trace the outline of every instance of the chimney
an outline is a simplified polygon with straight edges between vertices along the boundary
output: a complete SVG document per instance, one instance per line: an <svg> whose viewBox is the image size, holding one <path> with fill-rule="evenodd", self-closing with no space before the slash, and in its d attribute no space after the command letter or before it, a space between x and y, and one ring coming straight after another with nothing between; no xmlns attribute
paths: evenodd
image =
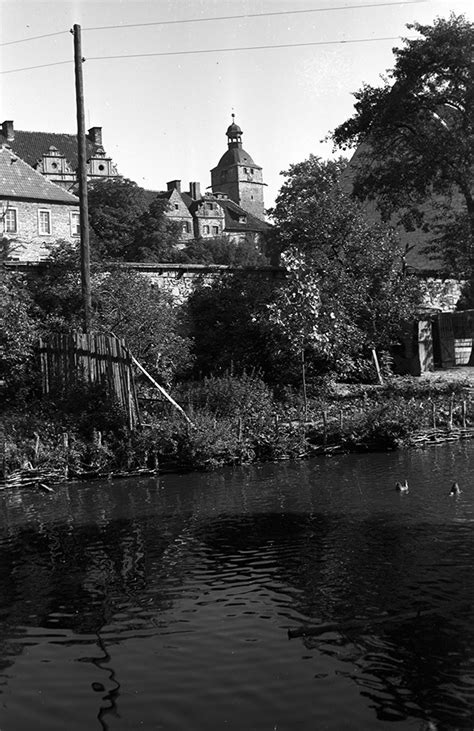
<svg viewBox="0 0 474 731"><path fill-rule="evenodd" d="M198 182L190 182L190 196L193 200L197 200L201 199L200 183Z"/></svg>
<svg viewBox="0 0 474 731"><path fill-rule="evenodd" d="M181 193L181 181L179 180L175 180L167 182L167 187L168 191L177 190L178 193Z"/></svg>
<svg viewBox="0 0 474 731"><path fill-rule="evenodd" d="M93 127L88 130L87 138L95 145L102 146L102 127Z"/></svg>
<svg viewBox="0 0 474 731"><path fill-rule="evenodd" d="M6 137L7 141L13 141L14 139L14 130L13 121L9 120L10 121L4 121L2 124L2 133L4 137Z"/></svg>

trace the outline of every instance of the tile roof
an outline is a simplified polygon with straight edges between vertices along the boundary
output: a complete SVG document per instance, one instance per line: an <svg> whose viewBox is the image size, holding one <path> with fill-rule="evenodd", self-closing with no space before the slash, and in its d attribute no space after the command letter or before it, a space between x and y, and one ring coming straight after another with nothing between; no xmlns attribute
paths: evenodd
<svg viewBox="0 0 474 731"><path fill-rule="evenodd" d="M14 136L14 140L9 140L0 132L0 144L8 144L16 154L23 160L33 167L43 158L43 154L48 152L51 146L57 148L60 152L72 166L73 170L77 170L78 164L77 135L72 134L26 131L15 130ZM86 136L86 153L88 158L94 155L101 146L94 144Z"/></svg>
<svg viewBox="0 0 474 731"><path fill-rule="evenodd" d="M219 168L225 168L237 164L251 166L258 169L262 169L261 167L255 164L251 156L241 147L229 147L219 161L218 165L213 169L215 170Z"/></svg>
<svg viewBox="0 0 474 731"><path fill-rule="evenodd" d="M79 204L78 198L59 186L51 182L6 147L0 147L0 198L38 200L52 202L59 202L73 204Z"/></svg>
<svg viewBox="0 0 474 731"><path fill-rule="evenodd" d="M258 231L260 232L267 231L271 228L270 224L258 218L241 207L230 199L218 199L218 203L224 208L225 216L225 229L228 231L247 231L251 232ZM239 223L239 217L246 216L246 223Z"/></svg>
<svg viewBox="0 0 474 731"><path fill-rule="evenodd" d="M262 232L270 229L271 225L262 220L245 210L229 198L217 198L212 197L195 200L186 192L181 194L183 200L192 214L202 201L209 200L218 204L223 208L225 216L225 232ZM245 223L240 222L238 219L244 216L247 218Z"/></svg>

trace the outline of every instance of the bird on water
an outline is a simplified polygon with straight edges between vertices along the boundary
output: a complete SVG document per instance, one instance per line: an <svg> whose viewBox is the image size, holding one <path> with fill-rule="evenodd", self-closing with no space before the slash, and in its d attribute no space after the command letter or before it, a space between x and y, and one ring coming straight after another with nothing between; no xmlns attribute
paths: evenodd
<svg viewBox="0 0 474 731"><path fill-rule="evenodd" d="M461 492L460 488L457 482L454 482L451 487L449 495L450 494L451 496L458 495L461 493Z"/></svg>
<svg viewBox="0 0 474 731"><path fill-rule="evenodd" d="M407 480L405 479L404 483L400 483L399 481L396 482L395 489L400 492L406 492L409 490L409 486Z"/></svg>

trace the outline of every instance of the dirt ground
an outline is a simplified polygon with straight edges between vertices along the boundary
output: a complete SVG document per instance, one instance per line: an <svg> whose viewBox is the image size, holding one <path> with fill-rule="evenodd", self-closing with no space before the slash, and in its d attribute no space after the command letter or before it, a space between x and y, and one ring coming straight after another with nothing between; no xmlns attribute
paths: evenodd
<svg viewBox="0 0 474 731"><path fill-rule="evenodd" d="M423 381L430 381L438 383L443 382L451 382L456 381L469 382L474 389L474 367L464 366L459 366L451 369L442 369L423 373L418 377Z"/></svg>

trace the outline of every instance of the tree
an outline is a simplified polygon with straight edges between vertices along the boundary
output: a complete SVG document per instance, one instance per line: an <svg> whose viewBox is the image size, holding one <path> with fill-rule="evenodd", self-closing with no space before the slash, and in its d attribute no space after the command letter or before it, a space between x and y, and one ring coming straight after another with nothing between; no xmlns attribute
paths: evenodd
<svg viewBox="0 0 474 731"><path fill-rule="evenodd" d="M472 273L474 262L474 191L473 187L474 139L474 85L472 51L474 43L474 25L463 16L452 15L447 19L438 18L432 25L410 24L407 28L418 33L417 39L404 39L404 47L394 49L395 65L379 88L365 85L356 94L355 115L336 128L332 135L336 148L360 147L355 166L354 193L359 199L374 199L385 221L396 215L407 230L423 224L429 227L432 236L444 250L464 248L465 263ZM426 203L443 204L445 210L427 217ZM459 241L460 227L467 240ZM450 212L446 217L446 202Z"/></svg>
<svg viewBox="0 0 474 731"><path fill-rule="evenodd" d="M253 235L248 234L245 238L236 242L224 236L209 238L201 238L190 241L180 253L180 260L187 263L211 264L226 265L237 267L258 267L269 265L269 260L262 250L263 246L255 241Z"/></svg>
<svg viewBox="0 0 474 731"><path fill-rule="evenodd" d="M287 340L271 326L268 316L268 304L273 301L278 283L272 280L241 273L224 275L210 286L202 286L190 295L187 306L195 360L194 371L197 376L222 373L228 370L238 374L258 372L270 386L281 386L298 382L298 360L294 356Z"/></svg>
<svg viewBox="0 0 474 731"><path fill-rule="evenodd" d="M415 279L405 275L402 264L402 252L394 231L386 225L369 221L359 203L344 193L340 181L345 165L343 160L324 162L313 155L308 160L290 167L272 212L278 244L288 271L288 279L270 309L273 320L291 342L324 370L334 370L347 375L371 348L386 348L397 339L405 322L413 317L419 298L419 288Z"/></svg>
<svg viewBox="0 0 474 731"><path fill-rule="evenodd" d="M106 265L96 263L92 268L91 278L92 298L92 329L97 332L112 333L125 340L127 345L135 356L161 383L169 385L178 373L185 371L190 365L190 342L180 316L180 309L169 294L151 286L150 281L142 274L112 264ZM40 278L33 278L28 285L37 309L36 327L40 333L64 332L74 328L81 329L82 299L79 260L77 249L65 242L53 247L50 257Z"/></svg>
<svg viewBox="0 0 474 731"><path fill-rule="evenodd" d="M38 330L34 303L21 275L7 271L3 267L0 258L0 380L4 385L2 392L3 397L18 397L23 390L34 384L34 348L38 335Z"/></svg>
<svg viewBox="0 0 474 731"><path fill-rule="evenodd" d="M102 273L98 273L93 279L93 292L94 310L92 327L96 332L112 333L125 340L127 346L133 354L147 369L155 377L165 386L169 387L178 374L183 374L191 365L191 343L180 315L180 310L169 293L152 286L145 275L121 268Z"/></svg>
<svg viewBox="0 0 474 731"><path fill-rule="evenodd" d="M95 183L89 189L89 222L91 230L91 249L96 258L110 260L134 261L153 260L173 260L174 248L178 239L178 225L166 217L167 201L156 198L150 202L147 192L128 179L106 179Z"/></svg>

